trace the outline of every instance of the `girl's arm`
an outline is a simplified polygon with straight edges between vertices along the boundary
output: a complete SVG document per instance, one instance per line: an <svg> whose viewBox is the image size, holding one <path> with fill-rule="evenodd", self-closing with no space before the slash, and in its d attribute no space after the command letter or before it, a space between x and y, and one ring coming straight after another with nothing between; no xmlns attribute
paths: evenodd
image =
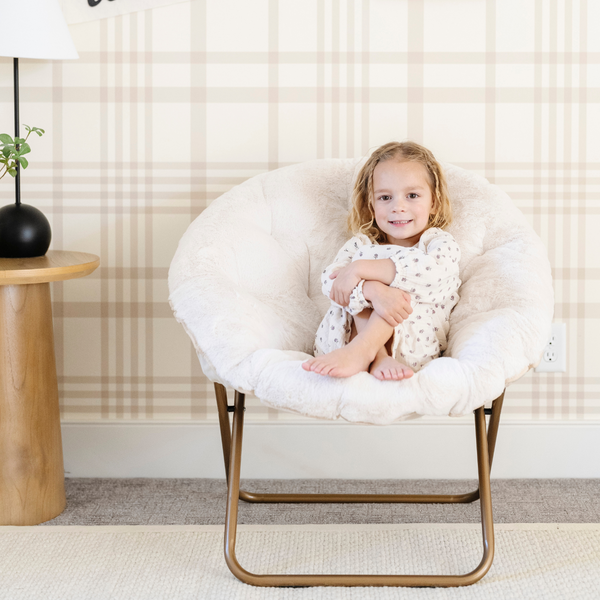
<svg viewBox="0 0 600 600"><path fill-rule="evenodd" d="M374 310L380 316L390 325L394 327L403 322L413 311L411 304L411 296L406 292L399 289L388 286L378 281L366 281L363 286L364 297L371 302Z"/></svg>
<svg viewBox="0 0 600 600"><path fill-rule="evenodd" d="M356 276L369 281L378 281L406 291L414 295L416 300L436 303L447 298L446 292L452 292L460 286L459 271L460 249L457 243L449 233L437 228L432 228L423 233L418 247L400 248L390 259L368 260L361 259L355 260L352 264Z"/></svg>
<svg viewBox="0 0 600 600"><path fill-rule="evenodd" d="M359 312L370 305L365 302L360 283L364 281L376 281L389 285L396 276L396 267L391 259L377 259L373 260L355 260L338 271L330 274L329 278L335 280L329 289L329 297L336 303L343 307L352 307L348 312L355 314L355 309ZM352 301L358 299L358 303Z"/></svg>
<svg viewBox="0 0 600 600"><path fill-rule="evenodd" d="M378 281L369 281L361 280L359 284L351 291L348 305L342 305L348 313L354 316L360 313L366 308L372 308L390 325L394 327L403 322L413 311L411 304L411 298L410 294L402 290L387 285Z"/></svg>
<svg viewBox="0 0 600 600"><path fill-rule="evenodd" d="M339 272L351 264L352 258L359 248L369 241L367 237L359 234L348 240L340 250L335 258L333 263L327 266L323 271L321 276L322 286L322 291L324 295L333 300L331 293L334 281L331 275Z"/></svg>
<svg viewBox="0 0 600 600"><path fill-rule="evenodd" d="M449 233L436 228L432 228L423 234L418 248L411 248L408 253L400 253L391 257L395 265L397 274L391 285L410 292L416 300L435 304L446 303L449 296L460 287L459 271L460 255L460 249L457 243Z"/></svg>
<svg viewBox="0 0 600 600"><path fill-rule="evenodd" d="M352 264L356 270L356 275L361 279L368 281L376 281L388 285L392 283L397 275L396 266L391 259L376 259L374 260L355 260Z"/></svg>

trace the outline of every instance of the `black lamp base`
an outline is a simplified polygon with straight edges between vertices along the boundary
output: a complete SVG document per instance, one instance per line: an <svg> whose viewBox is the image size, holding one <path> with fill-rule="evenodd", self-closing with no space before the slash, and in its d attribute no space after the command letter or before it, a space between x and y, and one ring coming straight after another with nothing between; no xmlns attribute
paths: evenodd
<svg viewBox="0 0 600 600"><path fill-rule="evenodd" d="M0 208L0 258L25 258L41 256L45 255L49 247L51 239L51 230L49 222L42 212L33 206L22 204L12 204Z"/></svg>

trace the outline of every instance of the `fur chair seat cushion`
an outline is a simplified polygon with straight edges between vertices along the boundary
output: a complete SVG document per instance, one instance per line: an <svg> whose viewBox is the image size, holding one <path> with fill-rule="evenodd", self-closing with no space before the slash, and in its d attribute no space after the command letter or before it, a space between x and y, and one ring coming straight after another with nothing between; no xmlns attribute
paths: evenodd
<svg viewBox="0 0 600 600"><path fill-rule="evenodd" d="M245 393L253 393L268 406L318 418L384 424L421 415L464 415L498 397L506 386L538 364L550 334L554 304L551 271L545 247L524 216L505 193L482 177L453 165L444 165L455 219L448 229L461 247L459 302L451 314L447 351L406 381L380 381L365 371L341 380L302 370L301 363L310 357L315 333L331 301L321 293L320 275L349 237L345 227L354 180L366 159L357 159L322 159L281 168L252 178L217 198L195 219L181 239L169 271L169 301L175 316L190 336L204 372L210 380Z"/></svg>

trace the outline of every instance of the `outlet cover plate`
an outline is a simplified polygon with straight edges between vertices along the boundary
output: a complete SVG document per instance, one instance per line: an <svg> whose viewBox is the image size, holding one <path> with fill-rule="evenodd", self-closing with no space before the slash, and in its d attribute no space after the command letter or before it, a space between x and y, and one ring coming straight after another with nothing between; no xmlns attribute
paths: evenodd
<svg viewBox="0 0 600 600"><path fill-rule="evenodd" d="M546 346L541 360L537 367L534 368L535 372L566 372L566 323L552 323L552 330L551 337ZM550 362L544 358L548 352L554 352L557 360Z"/></svg>

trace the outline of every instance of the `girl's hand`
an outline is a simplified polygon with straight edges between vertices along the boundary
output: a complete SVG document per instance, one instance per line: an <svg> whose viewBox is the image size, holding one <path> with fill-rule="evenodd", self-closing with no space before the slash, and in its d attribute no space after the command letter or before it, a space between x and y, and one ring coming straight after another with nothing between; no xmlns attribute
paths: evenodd
<svg viewBox="0 0 600 600"><path fill-rule="evenodd" d="M348 306L350 301L350 295L361 279L358 275L355 263L351 263L340 270L333 273L328 277L334 280L330 294L330 299L343 307Z"/></svg>
<svg viewBox="0 0 600 600"><path fill-rule="evenodd" d="M385 285L372 286L376 291L370 295L370 300L375 311L391 326L395 327L404 321L413 311L411 304L411 298L410 294L402 290Z"/></svg>

